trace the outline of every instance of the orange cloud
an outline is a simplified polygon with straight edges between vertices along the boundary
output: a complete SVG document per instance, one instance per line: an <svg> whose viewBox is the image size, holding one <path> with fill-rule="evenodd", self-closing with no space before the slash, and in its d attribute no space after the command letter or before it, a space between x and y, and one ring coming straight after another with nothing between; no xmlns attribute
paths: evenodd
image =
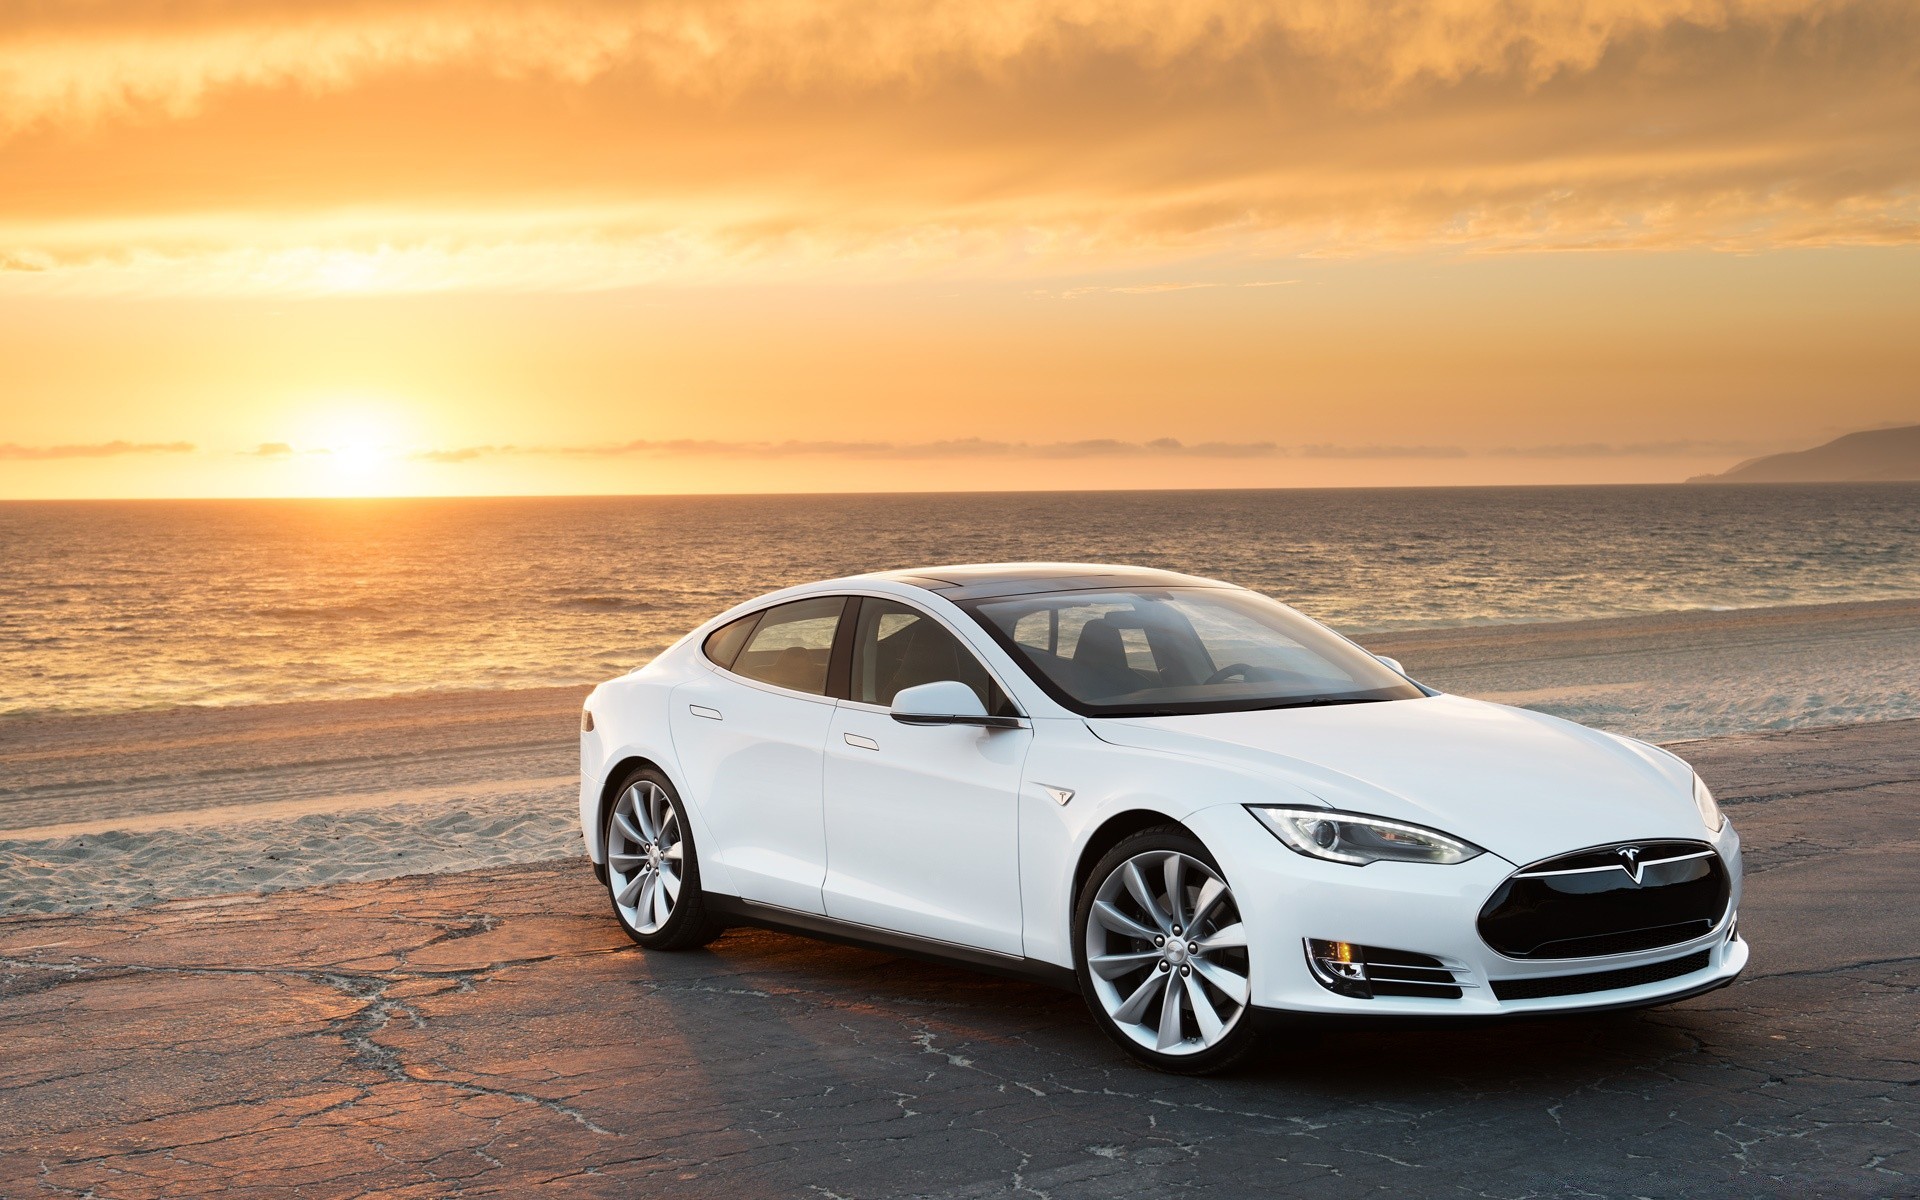
<svg viewBox="0 0 1920 1200"><path fill-rule="evenodd" d="M606 458L635 457L824 458L848 460L901 459L1125 459L1130 458L1263 459L1295 456L1312 459L1458 459L1486 455L1509 458L1548 458L1678 457L1747 452L1754 443L1734 441L1683 441L1617 444L1593 443L1505 446L1479 451L1456 445L1310 444L1290 448L1271 441L1186 443L1170 437L1140 442L1106 439L1034 443L965 438L921 443L873 441L728 441L712 439L641 439L626 442L578 446L481 445L418 451L410 456L417 461L451 464L512 455L552 455Z"/></svg>
<svg viewBox="0 0 1920 1200"><path fill-rule="evenodd" d="M15 443L0 443L0 459L32 461L105 458L131 455L180 454L193 452L196 447L190 442L142 443L117 440L107 442L42 446L28 446Z"/></svg>
<svg viewBox="0 0 1920 1200"><path fill-rule="evenodd" d="M479 445L416 451L407 456L416 461L453 465L502 456L803 458L862 459L1116 459L1133 458L1254 459L1298 457L1326 459L1464 458L1483 454L1499 457L1548 458L1655 457L1742 453L1756 448L1749 442L1688 440L1624 444L1590 443L1498 447L1479 451L1452 445L1310 444L1290 448L1273 442L1185 442L1169 437L1140 442L1109 439L1032 443L965 438L933 442L901 443L878 441L799 441L760 442L705 439L639 439L626 442L575 446ZM41 460L191 453L198 448L191 442L139 443L118 440L101 443L34 447L0 442L0 459ZM297 454L288 442L270 442L240 453L252 458L285 459ZM327 449L311 449L307 454L328 454Z"/></svg>
<svg viewBox="0 0 1920 1200"><path fill-rule="evenodd" d="M610 0L310 0L277 3L209 2L185 7L152 0L109 0L73 9L43 7L0 16L0 65L9 124L187 116L225 91L292 86L315 94L350 89L380 76L445 69L474 70L510 80L545 77L576 85L630 71L668 90L714 99L762 88L793 92L894 87L925 95L965 75L1000 83L1106 55L1164 72L1169 85L1257 55L1323 64L1348 103L1379 106L1412 85L1485 77L1537 86L1659 39L1741 34L1780 38L1806 28L1836 26L1862 8L1897 14L1898 7L1820 0L1507 0L1355 5L1345 0L1261 4L1232 0L981 0L962 6L904 0L685 0L636 5Z"/></svg>
<svg viewBox="0 0 1920 1200"><path fill-rule="evenodd" d="M1351 254L1446 246L1481 251L1905 244L1920 240L1919 10L1898 0L1479 0L1373 5L1331 0L1265 5L1223 0L987 0L965 5L869 0L678 0L641 6L600 0L323 0L265 3L104 0L0 14L0 175L20 181L0 207L0 288L303 293L616 287L655 281L1063 272L1155 264L1210 255Z"/></svg>

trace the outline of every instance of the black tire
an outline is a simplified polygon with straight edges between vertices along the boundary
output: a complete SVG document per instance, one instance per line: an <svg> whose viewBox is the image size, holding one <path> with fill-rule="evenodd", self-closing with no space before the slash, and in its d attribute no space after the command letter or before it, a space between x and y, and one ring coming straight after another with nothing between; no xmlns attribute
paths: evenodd
<svg viewBox="0 0 1920 1200"><path fill-rule="evenodd" d="M1075 966L1081 992L1097 1025L1133 1059L1155 1069L1179 1075L1205 1075L1224 1071L1244 1061L1258 1047L1259 1035L1253 1009L1245 998L1217 1042L1203 1049L1179 1053L1164 1053L1124 1031L1108 1011L1108 1002L1096 988L1088 953L1089 926L1101 886L1130 860L1146 854L1178 854L1199 862L1224 884L1217 862L1204 845L1181 826L1169 824L1145 830L1123 839L1103 856L1084 880L1075 896L1073 934ZM1193 1022L1192 1004L1188 1001L1184 1021ZM1243 973L1245 964L1243 950L1239 960ZM1131 986L1131 980L1124 978L1120 986ZM1225 902L1231 903L1230 888ZM1193 1040L1204 1041L1204 1034Z"/></svg>
<svg viewBox="0 0 1920 1200"><path fill-rule="evenodd" d="M649 950L666 951L690 950L706 945L725 931L725 926L708 914L701 889L696 849L692 831L684 816L685 809L670 779L652 767L636 767L621 778L604 813L602 832L609 859L601 874L616 919L632 941ZM617 838L627 841L613 826L622 798L633 788L656 787L672 806L678 826L676 844L683 848L679 861L679 891L664 922L650 930L637 925L619 901L621 890L632 880L615 867L613 856Z"/></svg>

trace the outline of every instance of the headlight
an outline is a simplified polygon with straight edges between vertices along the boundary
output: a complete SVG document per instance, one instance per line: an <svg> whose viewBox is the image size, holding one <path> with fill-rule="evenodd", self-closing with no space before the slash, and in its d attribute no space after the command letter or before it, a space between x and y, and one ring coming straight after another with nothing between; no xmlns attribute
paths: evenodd
<svg viewBox="0 0 1920 1200"><path fill-rule="evenodd" d="M1723 828L1725 820L1710 790L1701 778L1695 773L1692 788L1693 799L1703 822L1708 829L1716 832Z"/></svg>
<svg viewBox="0 0 1920 1200"><path fill-rule="evenodd" d="M1485 852L1480 847L1432 829L1364 815L1327 810L1260 806L1247 806L1288 848L1307 856L1360 867L1376 861L1391 861L1451 864L1465 862Z"/></svg>

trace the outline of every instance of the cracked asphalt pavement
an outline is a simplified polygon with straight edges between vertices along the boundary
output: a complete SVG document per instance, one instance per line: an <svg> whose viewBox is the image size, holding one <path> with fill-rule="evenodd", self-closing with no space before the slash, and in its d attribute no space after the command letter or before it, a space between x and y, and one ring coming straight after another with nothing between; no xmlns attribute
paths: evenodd
<svg viewBox="0 0 1920 1200"><path fill-rule="evenodd" d="M1075 996L982 975L764 932L736 931L703 953L646 956L620 936L586 867L579 862L0 921L0 1196L452 1196L502 1194L882 1197L1256 1195L1299 1189L1323 1196L1915 1196L1920 1185L1920 722L1697 741L1685 747L1743 831L1750 875L1741 928L1755 948L1749 972L1735 987L1659 1010L1468 1029L1299 1031L1236 1075L1196 1081L1137 1069L1101 1038Z"/></svg>

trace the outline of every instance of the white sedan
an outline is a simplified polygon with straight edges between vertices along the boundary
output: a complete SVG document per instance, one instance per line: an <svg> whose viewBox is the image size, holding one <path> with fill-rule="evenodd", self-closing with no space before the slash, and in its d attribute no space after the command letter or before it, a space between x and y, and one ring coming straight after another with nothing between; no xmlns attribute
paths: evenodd
<svg viewBox="0 0 1920 1200"><path fill-rule="evenodd" d="M1009 564L893 571L786 588L720 614L639 670L596 687L582 716L580 815L587 848L626 932L653 951L700 947L731 923L786 929L1050 980L1082 992L1100 1026L1135 1059L1172 1072L1216 1071L1246 1054L1277 1016L1442 1018L1587 1011L1664 1003L1731 983L1749 957L1735 925L1742 878L1738 837L1690 766L1665 750L1544 715L1439 693L1287 606L1234 585L1158 570L1086 564Z"/></svg>

